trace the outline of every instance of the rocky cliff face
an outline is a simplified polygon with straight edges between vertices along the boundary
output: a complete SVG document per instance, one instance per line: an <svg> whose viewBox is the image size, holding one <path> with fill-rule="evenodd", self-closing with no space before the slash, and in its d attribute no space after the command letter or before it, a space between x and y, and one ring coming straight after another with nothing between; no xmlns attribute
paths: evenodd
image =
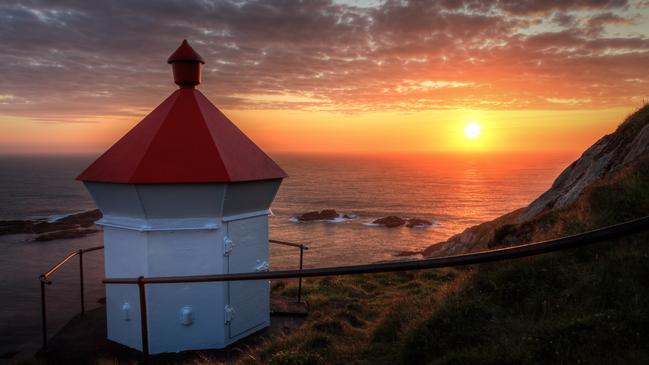
<svg viewBox="0 0 649 365"><path fill-rule="evenodd" d="M555 181L551 188L530 204L522 213L518 219L520 224L536 217L541 213L550 209L567 207L576 201L586 188L595 182L607 176L620 170L625 166L641 157L649 155L649 105L647 105L632 115L611 134L605 136L584 152L582 156L563 171Z"/></svg>
<svg viewBox="0 0 649 365"><path fill-rule="evenodd" d="M570 207L594 184L614 175L626 167L641 159L649 157L649 103L627 118L617 129L614 133L605 136L584 152L581 157L564 170L555 181L551 188L525 208L510 213L491 221L467 229L461 233L452 237L447 241L431 246L424 251L424 256L438 256L453 255L471 251L486 249L494 244L494 239L505 235L507 230L514 227L519 231L523 228L530 230L539 230L532 225L538 225L537 218L547 212Z"/></svg>

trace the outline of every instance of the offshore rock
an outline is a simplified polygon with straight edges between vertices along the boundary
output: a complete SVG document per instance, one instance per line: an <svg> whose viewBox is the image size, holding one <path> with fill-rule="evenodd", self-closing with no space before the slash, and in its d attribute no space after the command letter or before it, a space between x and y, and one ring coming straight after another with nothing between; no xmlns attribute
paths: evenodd
<svg viewBox="0 0 649 365"><path fill-rule="evenodd" d="M406 224L406 220L396 216L388 216L373 221L372 223L382 225L386 227L391 228L398 227L403 225Z"/></svg>
<svg viewBox="0 0 649 365"><path fill-rule="evenodd" d="M387 216L373 221L372 224L376 224L391 228L399 227L405 225L409 228L418 228L432 226L432 222L424 219L416 218L405 219L397 216Z"/></svg>
<svg viewBox="0 0 649 365"><path fill-rule="evenodd" d="M411 218L407 220L407 227L412 228L425 227L432 226L432 222L424 219L416 218Z"/></svg>
<svg viewBox="0 0 649 365"><path fill-rule="evenodd" d="M298 221L304 222L320 220L334 220L339 216L335 209L325 209L319 212L315 211L307 212L297 217Z"/></svg>
<svg viewBox="0 0 649 365"><path fill-rule="evenodd" d="M67 216L53 222L41 220L20 220L0 221L0 235L13 234L38 234L57 231L70 230L75 230L81 228L85 228L93 226L95 221L100 219L103 216L99 210L92 210Z"/></svg>

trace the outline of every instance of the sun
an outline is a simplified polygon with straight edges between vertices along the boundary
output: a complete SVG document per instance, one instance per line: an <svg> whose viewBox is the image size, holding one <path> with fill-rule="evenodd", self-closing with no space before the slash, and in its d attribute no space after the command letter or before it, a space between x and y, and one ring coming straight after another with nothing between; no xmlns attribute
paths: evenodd
<svg viewBox="0 0 649 365"><path fill-rule="evenodd" d="M467 138L471 139L475 139L479 137L481 133L481 129L479 124L475 122L472 121L467 124L464 129L464 133Z"/></svg>

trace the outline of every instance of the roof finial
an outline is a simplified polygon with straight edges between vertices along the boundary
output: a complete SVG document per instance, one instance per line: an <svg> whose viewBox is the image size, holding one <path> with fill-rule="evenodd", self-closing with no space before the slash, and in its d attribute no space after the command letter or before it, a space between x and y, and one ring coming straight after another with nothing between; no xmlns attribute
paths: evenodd
<svg viewBox="0 0 649 365"><path fill-rule="evenodd" d="M202 66L205 62L201 56L190 46L186 39L183 41L176 51L168 58L168 63L173 65L172 66L174 78L174 82L181 87L188 87L192 88L201 83L201 76Z"/></svg>

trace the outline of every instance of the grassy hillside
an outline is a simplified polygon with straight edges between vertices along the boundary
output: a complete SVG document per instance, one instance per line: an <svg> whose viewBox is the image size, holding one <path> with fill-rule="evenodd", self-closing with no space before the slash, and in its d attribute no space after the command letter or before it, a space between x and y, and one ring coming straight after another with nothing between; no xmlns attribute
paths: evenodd
<svg viewBox="0 0 649 365"><path fill-rule="evenodd" d="M645 234L571 251L505 263L482 265L475 273L464 289L451 297L413 331L409 331L398 345L400 350L399 362L406 363L454 364L459 363L580 363L599 364L626 363L649 364L649 292L646 288L649 278L649 235ZM593 187L571 208L546 213L530 224L506 228L505 240L517 235L523 241L532 241L554 235L571 234L649 214L649 160L645 159L626 169L616 176Z"/></svg>
<svg viewBox="0 0 649 365"><path fill-rule="evenodd" d="M299 332L269 342L259 349L252 350L244 363L299 364L510 364L526 363L607 364L616 363L649 364L649 273L649 234L597 244L589 247L531 258L453 270L442 270L309 280L306 285L312 314ZM497 239L513 244L571 234L649 214L649 159L643 159L592 187L572 207L546 212L530 223L505 225L496 232ZM295 287L276 282L273 290L293 294Z"/></svg>

